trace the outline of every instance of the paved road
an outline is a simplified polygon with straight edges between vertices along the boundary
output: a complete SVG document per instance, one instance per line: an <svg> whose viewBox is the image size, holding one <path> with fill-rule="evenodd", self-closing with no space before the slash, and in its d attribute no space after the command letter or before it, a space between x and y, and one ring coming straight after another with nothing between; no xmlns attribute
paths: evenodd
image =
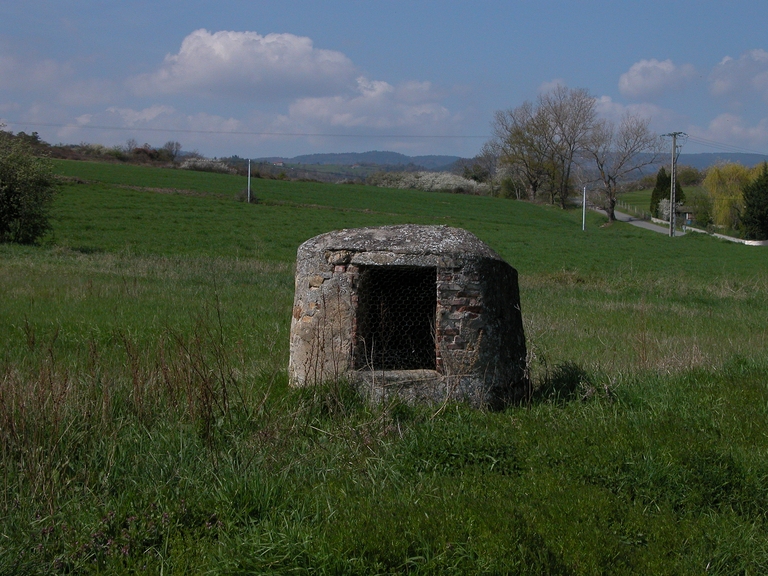
<svg viewBox="0 0 768 576"><path fill-rule="evenodd" d="M667 235L669 234L669 228L665 226L661 226L647 221L642 220L621 212L614 211L616 219L622 222L626 222L638 227ZM685 234L685 232L676 229L675 236L681 236ZM601 209L600 212L605 213Z"/></svg>

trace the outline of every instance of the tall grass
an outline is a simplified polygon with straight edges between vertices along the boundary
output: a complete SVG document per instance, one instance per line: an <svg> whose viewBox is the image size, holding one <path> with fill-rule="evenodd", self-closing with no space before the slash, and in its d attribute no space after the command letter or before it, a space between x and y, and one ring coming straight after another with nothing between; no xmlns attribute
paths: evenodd
<svg viewBox="0 0 768 576"><path fill-rule="evenodd" d="M3 494L0 503L0 573L265 573L758 574L768 570L768 418L767 355L768 274L760 251L703 237L670 239L591 217L587 233L580 233L580 215L497 199L275 181L259 182L260 205L235 202L242 178L131 167L62 163L61 170L88 183L69 182L59 196L54 234L42 248L0 246L0 425ZM366 405L341 382L307 390L288 389L286 372L295 247L309 236L334 228L396 222L449 223L476 232L518 269L535 392L529 403L492 414L459 406Z"/></svg>

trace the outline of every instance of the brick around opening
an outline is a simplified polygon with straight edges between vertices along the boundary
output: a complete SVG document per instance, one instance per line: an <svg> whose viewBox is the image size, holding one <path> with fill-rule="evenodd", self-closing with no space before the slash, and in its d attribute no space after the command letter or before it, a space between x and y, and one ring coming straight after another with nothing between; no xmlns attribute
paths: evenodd
<svg viewBox="0 0 768 576"><path fill-rule="evenodd" d="M369 266L361 269L357 289L357 307L355 319L355 370L406 370L423 369L434 370L436 366L435 339L436 291L436 269L428 267L403 267Z"/></svg>
<svg viewBox="0 0 768 576"><path fill-rule="evenodd" d="M485 244L465 230L440 226L403 225L335 231L312 238L300 246L297 255L295 294L290 339L289 383L294 386L308 386L330 381L344 381L375 402L397 395L407 401L442 402L448 400L462 400L476 406L500 406L525 396L528 387L525 369L526 351L516 271Z"/></svg>

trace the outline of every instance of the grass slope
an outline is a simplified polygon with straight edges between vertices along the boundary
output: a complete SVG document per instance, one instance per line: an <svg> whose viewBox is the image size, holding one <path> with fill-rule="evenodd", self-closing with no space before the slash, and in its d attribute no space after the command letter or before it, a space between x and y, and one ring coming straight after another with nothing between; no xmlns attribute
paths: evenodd
<svg viewBox="0 0 768 576"><path fill-rule="evenodd" d="M114 165L60 161L56 167L67 179L57 200L53 234L43 247L0 246L0 426L3 479L0 573L196 572L630 574L762 573L768 569L766 510L768 503L768 322L768 270L761 250L692 235L673 239L589 215L587 232L581 232L580 214L501 199L254 179L259 205L234 201L246 184L242 177ZM285 383L295 248L305 239L330 229L405 222L445 224L472 230L518 269L532 372L538 388L531 404L492 414L460 407L365 406L338 384L310 391L290 391Z"/></svg>

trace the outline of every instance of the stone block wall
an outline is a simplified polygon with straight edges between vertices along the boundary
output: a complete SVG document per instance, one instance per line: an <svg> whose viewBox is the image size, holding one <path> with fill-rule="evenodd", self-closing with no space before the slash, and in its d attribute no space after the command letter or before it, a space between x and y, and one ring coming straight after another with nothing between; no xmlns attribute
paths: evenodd
<svg viewBox="0 0 768 576"><path fill-rule="evenodd" d="M476 406L498 407L523 396L527 387L525 371L525 347L516 271L474 236L465 231L446 227L406 225L332 232L307 241L298 251L295 298L291 331L290 384L297 386L312 385L328 380L345 380L376 402L397 396L408 401L429 401L462 400ZM432 290L432 294L422 294L417 290Z"/></svg>

